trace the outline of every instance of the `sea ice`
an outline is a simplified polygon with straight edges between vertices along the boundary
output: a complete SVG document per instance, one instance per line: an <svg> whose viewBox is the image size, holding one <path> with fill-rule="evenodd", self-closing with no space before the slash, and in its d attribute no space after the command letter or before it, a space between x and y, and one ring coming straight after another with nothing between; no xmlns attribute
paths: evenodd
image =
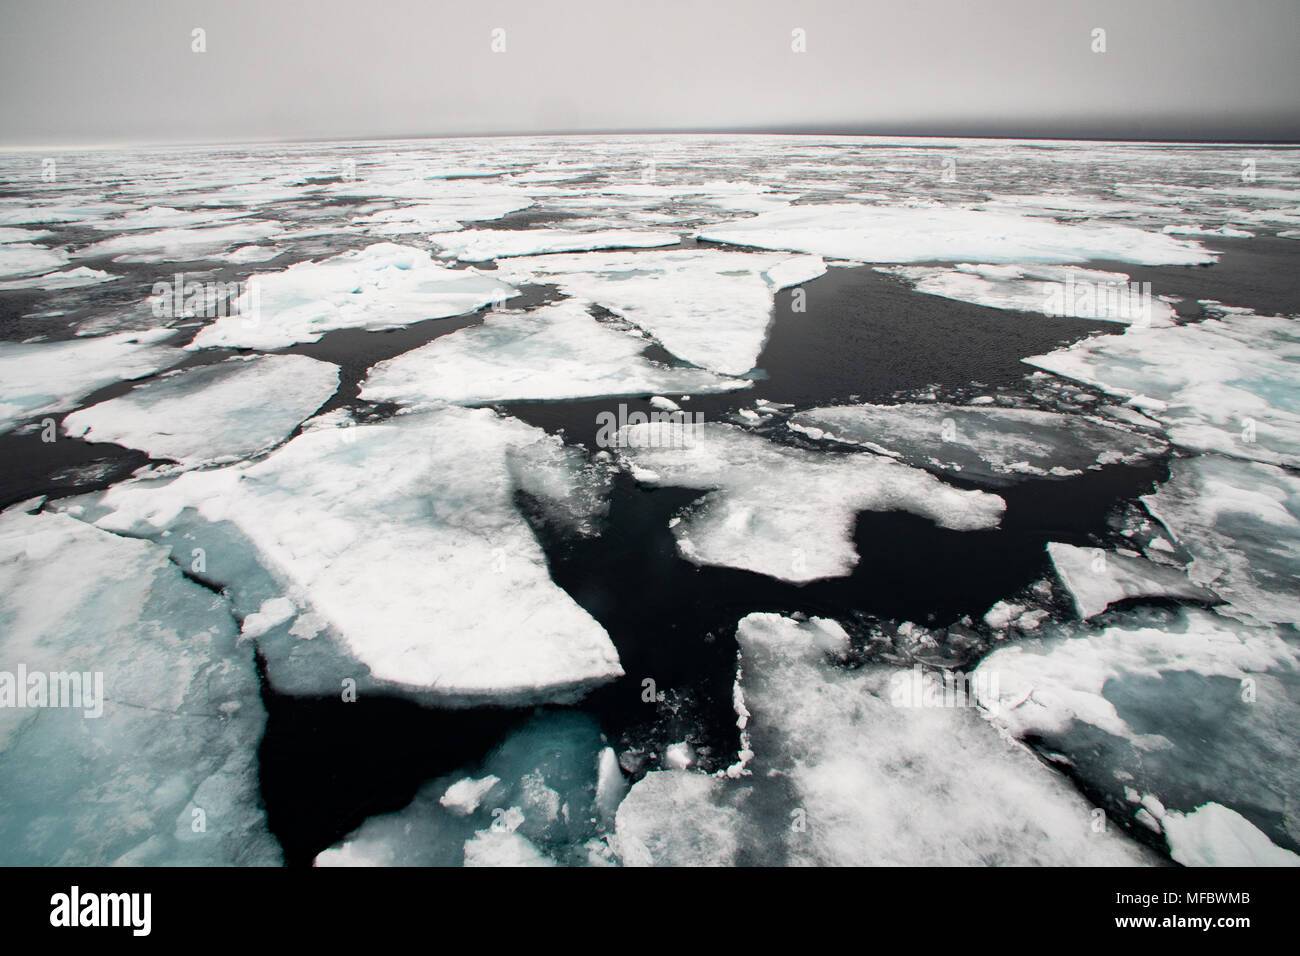
<svg viewBox="0 0 1300 956"><path fill-rule="evenodd" d="M271 349L317 340L327 331L345 328L390 329L421 321L470 313L518 294L511 286L474 269L448 269L433 262L429 252L390 243L380 243L321 261L295 264L282 271L255 276L235 301L239 314L225 316L199 331L189 348L224 347Z"/></svg>
<svg viewBox="0 0 1300 956"><path fill-rule="evenodd" d="M676 245L680 238L673 233L612 229L583 232L554 228L532 228L524 230L469 230L431 235L429 240L437 247L461 260L476 262L508 257L528 256L546 253L577 252L603 249L644 248Z"/></svg>
<svg viewBox="0 0 1300 956"><path fill-rule="evenodd" d="M28 289L39 289L47 291L53 291L99 284L104 282L116 280L121 277L103 271L82 267L76 267L68 270L52 272L42 275L0 282L0 291L10 291Z"/></svg>
<svg viewBox="0 0 1300 956"><path fill-rule="evenodd" d="M250 220L222 225L194 228L174 228L148 232L129 232L77 249L74 254L79 259L113 255L115 262L167 262L201 260L218 256L232 246L239 246L264 239L277 232L281 228L277 222Z"/></svg>
<svg viewBox="0 0 1300 956"><path fill-rule="evenodd" d="M1131 283L1127 274L1055 265L982 265L960 264L954 267L932 266L908 266L878 267L878 271L894 275L908 282L918 292L989 307L1067 317L1148 326L1165 326L1173 324L1176 314L1167 301L1143 293L1143 288Z"/></svg>
<svg viewBox="0 0 1300 956"><path fill-rule="evenodd" d="M1161 820L1173 859L1185 866L1252 866L1300 866L1300 855L1274 845L1265 834L1238 813L1212 801L1185 814L1174 811L1167 812Z"/></svg>
<svg viewBox="0 0 1300 956"><path fill-rule="evenodd" d="M299 424L331 397L338 386L338 366L299 355L266 355L247 358L234 358L218 364L180 370L141 384L124 395L67 415L62 426L69 435L96 442L109 442L146 451L152 457L172 460L186 466L224 463L260 454L282 441Z"/></svg>
<svg viewBox="0 0 1300 956"><path fill-rule="evenodd" d="M904 669L874 665L856 669L841 668L832 661L846 651L849 638L836 622L819 619L800 621L774 614L750 614L738 626L745 708L751 712L746 726L753 742L752 775L736 781L677 770L648 774L633 787L618 812L617 837L625 864L722 865L733 863L827 865L1137 865L1148 856L1121 836L1093 831L1088 804L1059 776L1020 748L1007 743L981 719L973 706L922 706L919 701L903 701L897 689L912 676Z"/></svg>
<svg viewBox="0 0 1300 956"><path fill-rule="evenodd" d="M1273 628L1252 628L1204 610L1183 608L1170 613L1135 608L1099 631L1076 625L1043 628L1043 637L1000 647L979 663L973 683L996 724L1021 738L1031 738L1062 758L1089 787L1112 796L1112 806L1123 806L1123 785L1154 796L1144 804L1157 823L1161 804L1193 808L1212 800L1273 824L1270 839L1300 843L1300 776L1293 761L1300 669L1296 650Z"/></svg>
<svg viewBox="0 0 1300 956"><path fill-rule="evenodd" d="M68 255L63 249L52 249L31 243L13 242L0 243L0 277L28 276L58 269L68 261Z"/></svg>
<svg viewBox="0 0 1300 956"><path fill-rule="evenodd" d="M1145 506L1193 558L1188 570L1191 581L1213 588L1230 605L1223 610L1247 621L1300 624L1300 601L1295 584L1300 578L1300 478L1291 470L1209 454L1173 460L1170 480L1142 499Z"/></svg>
<svg viewBox="0 0 1300 956"><path fill-rule="evenodd" d="M1217 310L1221 316L1179 327L1147 329L1131 326L1119 335L1095 335L1052 353L1023 359L1028 364L1124 398L1162 423L1172 442L1195 451L1209 451L1294 467L1300 466L1300 408L1295 387L1295 368L1300 359L1300 328L1294 319Z"/></svg>
<svg viewBox="0 0 1300 956"><path fill-rule="evenodd" d="M0 517L0 648L7 674L0 674L0 831L7 864L34 866L279 864L281 855L260 807L256 752L265 724L251 647L236 647L237 628L222 599L184 577L158 545L108 534L65 515L8 513ZM28 707L5 699L6 680L19 665L27 671L27 684L17 688ZM81 698L55 700L66 688L58 676L76 672ZM44 704L30 689L36 684L49 682Z"/></svg>
<svg viewBox="0 0 1300 956"><path fill-rule="evenodd" d="M1124 555L1091 547L1080 547L1058 542L1049 542L1046 547L1058 577L1069 593L1080 618L1087 620L1101 613L1112 603L1133 598L1173 598L1192 601L1213 602L1218 599L1212 592L1193 583L1183 571L1155 564L1140 557Z"/></svg>
<svg viewBox="0 0 1300 956"><path fill-rule="evenodd" d="M739 568L794 582L849 575L858 561L852 538L857 512L907 510L956 531L996 528L1006 505L996 494L956 489L922 470L870 453L817 452L774 443L735 426L720 423L688 424L653 422L623 427L619 432L617 452L639 482L650 485L707 489L707 494L680 514L672 528L681 556L695 563Z"/></svg>
<svg viewBox="0 0 1300 956"><path fill-rule="evenodd" d="M740 375L752 370L765 343L772 318L773 296L781 289L824 273L825 265L814 256L792 264L787 256L691 249L687 250L549 255L506 260L499 264L498 274L510 282L555 282L567 295L597 303L651 333L664 348L684 361L727 375Z"/></svg>
<svg viewBox="0 0 1300 956"><path fill-rule="evenodd" d="M208 471L190 471L168 482L153 480L118 485L86 501L82 515L108 529L170 541L187 567L195 545L205 553L203 577L229 590L237 613L254 612L267 597L285 596L318 618L325 633L306 640L280 626L258 640L272 683L284 693L337 695L342 682L441 703L567 699L622 674L617 654L604 629L551 580L543 551L514 503L515 490L524 490L574 524L601 501L576 452L541 430L487 410L450 407L367 425L310 428L259 461Z"/></svg>
<svg viewBox="0 0 1300 956"><path fill-rule="evenodd" d="M788 427L811 438L863 446L918 467L944 469L977 481L1009 482L1024 477L1066 477L1114 463L1132 463L1164 452L1165 444L1155 439L1079 416L1038 410L942 404L909 403L894 405L852 405L808 409L791 416Z"/></svg>
<svg viewBox="0 0 1300 956"><path fill-rule="evenodd" d="M152 374L175 363L183 356L182 351L157 344L174 334L169 330L163 329L144 333L129 332L64 341L27 343L0 343L0 432L28 419L72 408L80 398L107 385Z"/></svg>
<svg viewBox="0 0 1300 956"><path fill-rule="evenodd" d="M895 207L836 203L796 205L700 230L699 239L776 250L788 250L859 262L920 262L934 260L993 263L1078 263L1101 259L1156 265L1212 263L1217 257L1194 242L1177 240L1167 235L1113 223L1066 224L1007 212L969 210L942 206Z"/></svg>
<svg viewBox="0 0 1300 956"><path fill-rule="evenodd" d="M368 401L405 403L446 402L468 405L527 400L549 400L669 392L716 393L751 387L748 380L722 377L699 367L670 367L641 355L648 343L637 335L601 324L591 314L587 303L569 300L523 313L491 313L479 324L440 337L426 345L375 365L360 388L360 397Z"/></svg>

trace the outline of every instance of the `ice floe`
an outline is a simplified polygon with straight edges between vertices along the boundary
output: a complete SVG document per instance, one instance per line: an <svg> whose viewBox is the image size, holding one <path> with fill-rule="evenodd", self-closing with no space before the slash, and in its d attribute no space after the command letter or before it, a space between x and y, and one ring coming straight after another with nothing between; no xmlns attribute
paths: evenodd
<svg viewBox="0 0 1300 956"><path fill-rule="evenodd" d="M1300 467L1300 413L1295 386L1296 363L1300 361L1300 325L1292 318L1259 316L1239 310L1231 311L1205 304L1220 317L1178 327L1146 329L1131 326L1119 335L1095 335L1052 353L1023 359L1028 364L1124 398L1147 415L1162 422L1172 442L1195 451L1205 451Z"/></svg>
<svg viewBox="0 0 1300 956"><path fill-rule="evenodd" d="M164 329L141 333L129 332L64 341L27 343L0 343L0 431L6 430L27 419L70 409L83 396L107 385L152 374L175 363L184 352L158 344L172 335Z"/></svg>
<svg viewBox="0 0 1300 956"><path fill-rule="evenodd" d="M723 377L701 368L669 366L643 356L648 343L640 336L599 323L592 315L587 303L572 300L522 313L490 313L480 325L464 328L373 367L360 389L361 399L408 404L435 401L472 405L517 400L547 400L669 392L715 393L750 387L748 380Z"/></svg>
<svg viewBox="0 0 1300 956"><path fill-rule="evenodd" d="M903 701L896 691L911 673L898 667L841 668L833 660L846 652L849 638L836 622L817 619L800 621L774 614L750 614L738 626L747 727L753 745L752 774L739 780L675 771L648 774L632 788L618 812L617 838L625 863L689 864L920 865L1134 865L1149 861L1148 855L1122 836L1094 830L1091 809L1065 779L1001 737L969 706L929 706Z"/></svg>
<svg viewBox="0 0 1300 956"><path fill-rule="evenodd" d="M51 291L81 287L115 280L121 277L103 271L82 267L76 267L71 269L35 276L5 281L0 281L0 291L9 291L27 289L36 289Z"/></svg>
<svg viewBox="0 0 1300 956"><path fill-rule="evenodd" d="M291 628L274 628L258 640L272 682L283 692L336 695L346 679L363 693L375 688L442 703L569 698L622 674L617 654L603 628L550 579L545 554L513 501L516 490L525 490L572 522L599 507L599 487L592 489L579 453L535 428L488 411L451 407L376 424L307 429L260 461L208 471L191 471L171 480L120 484L76 507L104 528L170 541L187 567L196 546L204 555L203 577L228 589L237 613L255 612L267 597L287 596L303 611Z"/></svg>
<svg viewBox="0 0 1300 956"><path fill-rule="evenodd" d="M668 351L687 362L727 375L740 375L752 370L764 345L771 322L774 294L782 288L813 278L825 272L824 262L813 256L791 264L786 256L695 249L622 253L563 254L512 259L501 262L497 273L510 282L554 282L568 295L597 303L649 332Z"/></svg>
<svg viewBox="0 0 1300 956"><path fill-rule="evenodd" d="M908 282L918 292L994 308L1039 313L1050 316L1104 321L1143 326L1164 326L1173 324L1175 312L1168 302L1152 295L1148 286L1130 282L1128 274L1065 266L1041 265L983 265L959 264L953 267L933 266L878 267L878 271L894 275Z"/></svg>
<svg viewBox="0 0 1300 956"><path fill-rule="evenodd" d="M68 261L68 254L63 249L53 249L32 243L16 242L0 243L0 277L20 277L57 270Z"/></svg>
<svg viewBox="0 0 1300 956"><path fill-rule="evenodd" d="M0 645L5 671L0 677L0 832L9 865L243 865L280 863L280 853L259 804L257 752L265 722L251 648L236 646L237 628L221 598L186 578L158 545L112 535L62 515L7 513L0 517ZM19 687L15 668L28 675Z"/></svg>
<svg viewBox="0 0 1300 956"><path fill-rule="evenodd" d="M435 263L428 252L390 243L381 243L316 262L298 263L280 272L260 274L252 278L236 300L237 314L225 316L199 331L189 348L228 347L271 349L317 340L326 332L341 328L389 329L421 321L470 313L518 294L510 285L472 269L450 269Z"/></svg>
<svg viewBox="0 0 1300 956"><path fill-rule="evenodd" d="M281 229L277 222L251 220L222 225L193 228L175 228L146 232L129 232L77 249L74 255L81 259L109 256L120 262L169 262L207 259L217 257L232 246L240 246L267 238Z"/></svg>
<svg viewBox="0 0 1300 956"><path fill-rule="evenodd" d="M1098 615L1111 604L1133 598L1163 598L1215 603L1217 596L1190 580L1185 572L1155 564L1140 557L1108 552L1100 548L1080 547L1058 542L1049 542L1046 548L1058 577L1069 592L1079 617L1086 620Z"/></svg>
<svg viewBox="0 0 1300 956"><path fill-rule="evenodd" d="M1153 265L1210 263L1217 257L1194 242L1177 240L1165 234L1112 223L1067 224L1006 212L984 211L945 207L895 207L836 203L794 206L699 230L699 239L776 250L789 250L860 262L917 262L933 260L993 263L1082 263L1096 258Z"/></svg>
<svg viewBox="0 0 1300 956"><path fill-rule="evenodd" d="M296 355L275 355L233 359L217 364L176 371L140 385L123 395L73 413L64 419L63 428L70 435L97 442L109 442L146 451L151 457L170 459L186 466L223 463L259 454L279 443L299 424L331 397L338 386L338 368L334 364Z"/></svg>
<svg viewBox="0 0 1300 956"><path fill-rule="evenodd" d="M1003 408L988 405L958 406L941 403L907 403L895 405L850 405L809 409L792 415L788 427L811 438L867 447L915 466L948 470L977 481L1007 482L1024 477L1066 477L1114 463L1132 463L1165 451L1165 444L1157 439L1078 416L1031 409Z"/></svg>
<svg viewBox="0 0 1300 956"><path fill-rule="evenodd" d="M778 444L738 427L720 423L685 424L660 421L625 426L619 433L617 452L639 482L653 486L671 486L707 490L705 496L674 518L672 529L680 554L692 563L740 568L794 582L849 575L858 561L853 539L856 515L861 511L906 511L925 517L946 528L964 530L996 528L1006 505L1000 497L986 492L956 489L924 471L875 454L819 452Z"/></svg>
<svg viewBox="0 0 1300 956"><path fill-rule="evenodd" d="M1148 794L1139 823L1161 825L1164 805L1193 809L1211 800L1247 814L1260 827L1267 821L1270 840L1300 844L1300 779L1293 762L1300 665L1295 648L1271 628L1252 628L1198 608L1165 612L1136 609L1121 615L1102 630L1044 627L1042 638L1000 647L978 665L975 684L995 723L1021 738L1031 738L1068 765L1090 787L1109 796L1111 810L1135 815L1134 794ZM1172 851L1180 836L1175 832L1169 841Z"/></svg>
<svg viewBox="0 0 1300 956"><path fill-rule="evenodd" d="M1142 499L1145 506L1192 557L1188 572L1194 582L1213 588L1229 605L1223 610L1248 621L1300 624L1300 596L1295 585L1300 578L1300 478L1292 470L1212 455L1173 460L1170 480Z"/></svg>
<svg viewBox="0 0 1300 956"><path fill-rule="evenodd" d="M468 230L432 235L429 240L443 252L465 261L484 261L498 258L605 249L646 248L677 245L679 237L672 233L613 229L582 232L566 229L537 227L524 230Z"/></svg>

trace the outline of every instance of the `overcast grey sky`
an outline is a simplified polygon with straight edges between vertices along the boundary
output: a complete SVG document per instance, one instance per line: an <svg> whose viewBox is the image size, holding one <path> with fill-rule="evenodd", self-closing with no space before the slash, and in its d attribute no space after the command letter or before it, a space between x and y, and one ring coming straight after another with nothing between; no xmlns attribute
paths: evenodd
<svg viewBox="0 0 1300 956"><path fill-rule="evenodd" d="M1300 140L1300 2L1296 0L822 0L647 0L638 3L578 0L0 0L0 143L10 145L330 138L584 130L749 129L972 135L1269 140ZM206 53L191 52L194 28L206 31ZM791 50L794 29L806 31L806 53ZM1093 29L1105 29L1106 52L1094 52ZM495 28L504 29L505 52L491 50Z"/></svg>

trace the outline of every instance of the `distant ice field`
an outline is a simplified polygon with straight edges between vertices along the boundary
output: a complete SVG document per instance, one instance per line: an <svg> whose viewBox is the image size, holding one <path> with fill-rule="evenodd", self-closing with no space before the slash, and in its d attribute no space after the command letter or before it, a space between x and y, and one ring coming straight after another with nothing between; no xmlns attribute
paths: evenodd
<svg viewBox="0 0 1300 956"><path fill-rule="evenodd" d="M21 781L0 786L0 811L12 833L40 833L0 863L267 862L294 865L573 865L855 863L1291 865L1300 861L1300 781L1283 758L1297 747L1300 545L1300 151L1267 147L770 136L492 138L61 153L0 155L0 692L17 663L105 672L107 720L84 737L77 712L0 722L0 780L44 774L66 805L44 809ZM952 674L981 675L964 709L927 703L926 688ZM184 826L206 804L223 839L198 844ZM99 755L84 778L71 759L40 770L39 751ZM801 808L824 824L757 842ZM105 805L131 813L99 841ZM1109 821L1104 840L1087 836L1096 812Z"/></svg>

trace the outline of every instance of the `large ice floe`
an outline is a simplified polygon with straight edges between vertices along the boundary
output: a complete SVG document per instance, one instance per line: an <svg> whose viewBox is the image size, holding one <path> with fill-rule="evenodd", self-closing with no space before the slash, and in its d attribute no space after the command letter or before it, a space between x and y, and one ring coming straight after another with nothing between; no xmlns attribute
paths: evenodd
<svg viewBox="0 0 1300 956"><path fill-rule="evenodd" d="M6 865L239 865L280 863L280 852L260 808L256 754L265 723L251 646L237 647L238 628L221 598L183 576L160 546L107 533L66 516L13 511L0 515L0 819Z"/></svg>
<svg viewBox="0 0 1300 956"><path fill-rule="evenodd" d="M869 404L815 408L794 414L788 427L808 437L866 447L918 467L943 469L976 481L1008 482L1019 478L1038 476L1066 477L1114 463L1132 463L1163 452L1166 446L1159 439L1076 415L1028 409L940 404L905 403L894 405Z"/></svg>
<svg viewBox="0 0 1300 956"><path fill-rule="evenodd" d="M672 486L706 490L706 494L674 518L672 528L680 554L693 563L739 568L794 582L849 575L858 561L852 538L857 512L904 510L925 517L948 529L969 530L996 528L1006 505L1000 497L986 492L956 489L920 469L869 452L819 452L778 444L729 424L661 422L627 425L618 432L617 453L638 481L651 486Z"/></svg>
<svg viewBox="0 0 1300 956"><path fill-rule="evenodd" d="M1094 791L1107 795L1109 810L1167 837L1171 853L1183 862L1229 861L1257 863L1300 862L1294 853L1285 854L1272 843L1300 845L1300 777L1293 758L1300 665L1295 647L1271 628L1252 628L1205 610L1188 609L1166 612L1138 609L1113 617L1103 629L1044 628L1042 638L1000 647L979 664L973 684L995 723L1021 738L1031 738ZM1203 807L1209 802L1233 809L1232 817Z"/></svg>
<svg viewBox="0 0 1300 956"><path fill-rule="evenodd" d="M1211 588L1229 604L1223 611L1248 621L1300 624L1300 596L1296 584L1300 579L1300 476L1288 469L1213 455L1202 455L1172 461L1170 480L1142 500L1148 509L1192 557L1188 572L1193 581Z"/></svg>
<svg viewBox="0 0 1300 956"><path fill-rule="evenodd" d="M463 315L518 294L512 286L473 269L452 269L436 264L428 252L391 243L381 243L319 261L294 264L281 272L255 275L235 301L237 313L222 317L199 331L188 348L225 347L272 349L318 340L325 332L342 328L390 329L425 320Z"/></svg>
<svg viewBox="0 0 1300 956"><path fill-rule="evenodd" d="M613 862L605 836L612 830L611 793L615 801L625 785L611 750L603 745L598 726L590 716L578 713L548 713L537 717L509 735L480 765L426 783L407 807L397 812L373 817L345 839L316 856L316 866L538 866L598 864Z"/></svg>
<svg viewBox="0 0 1300 956"><path fill-rule="evenodd" d="M1137 556L1108 552L1100 548L1081 547L1059 542L1049 542L1046 547L1056 573L1070 595L1079 617L1086 620L1096 616L1113 603L1136 598L1156 598L1206 602L1218 601L1213 592L1194 583L1184 571L1156 564Z"/></svg>
<svg viewBox="0 0 1300 956"><path fill-rule="evenodd" d="M288 693L336 695L349 678L363 691L374 688L435 702L565 699L622 674L617 654L604 629L551 580L545 555L513 499L522 490L575 529L597 516L603 488L585 466L583 456L542 431L484 409L450 408L396 417L387 423L338 427L335 420L308 429L258 462L120 485L71 507L103 528L168 541L185 567L201 553L196 575L228 589L237 615L256 615L254 632L274 686Z"/></svg>
<svg viewBox="0 0 1300 956"><path fill-rule="evenodd" d="M1211 452L1295 467L1300 466L1300 395L1295 386L1297 364L1300 360L1300 324L1295 319L1224 311L1206 303L1218 317L1183 326L1149 329L1131 326L1120 335L1096 335L1049 354L1024 359L1028 364L1122 397L1164 425L1172 442L1194 451Z"/></svg>
<svg viewBox="0 0 1300 956"><path fill-rule="evenodd" d="M860 262L921 262L933 260L990 263L1080 263L1100 259L1155 265L1214 263L1216 256L1195 242L1178 240L1165 234L1114 223L1067 224L1008 212L983 211L937 206L880 206L834 203L798 205L699 230L699 239L776 250L789 250Z"/></svg>
<svg viewBox="0 0 1300 956"><path fill-rule="evenodd" d="M1047 264L985 265L963 263L955 266L910 266L878 267L878 271L893 275L908 282L918 292L994 308L1039 313L1050 316L1095 320L1142 326L1165 326L1173 324L1176 313L1168 302L1150 294L1150 288L1131 283L1128 274Z"/></svg>
<svg viewBox="0 0 1300 956"><path fill-rule="evenodd" d="M684 361L727 375L742 375L754 367L767 337L772 318L773 298L777 291L815 278L825 272L825 265L819 257L802 257L791 263L789 256L692 249L683 250L536 256L502 261L496 273L509 282L553 282L570 296L594 302L649 332L665 349Z"/></svg>
<svg viewBox="0 0 1300 956"><path fill-rule="evenodd" d="M499 258L605 249L646 248L677 245L679 237L673 233L616 229L583 231L539 227L525 230L468 230L432 235L429 240L444 252L464 261L484 261Z"/></svg>
<svg viewBox="0 0 1300 956"><path fill-rule="evenodd" d="M699 367L665 365L642 355L649 343L637 333L597 322L587 302L570 300L522 313L498 312L487 315L482 324L465 328L374 366L360 389L361 399L408 404L438 401L469 405L515 400L548 400L617 395L669 393L706 394L751 387L752 381L721 376Z"/></svg>
<svg viewBox="0 0 1300 956"><path fill-rule="evenodd" d="M255 455L276 445L335 393L338 385L338 366L299 355L276 355L229 359L222 363L176 371L142 384L123 395L72 413L62 423L67 434L97 442L112 442L147 452L151 457L169 459L188 466L227 462Z"/></svg>
<svg viewBox="0 0 1300 956"><path fill-rule="evenodd" d="M173 334L170 330L162 329L148 332L129 332L63 341L24 343L0 343L0 431L7 430L26 419L67 410L87 394L114 383L150 375L177 362L184 354L181 350L159 344Z"/></svg>
<svg viewBox="0 0 1300 956"><path fill-rule="evenodd" d="M1138 865L1153 858L1125 837L1094 826L1095 812L1064 778L991 728L974 706L927 706L903 693L914 677L903 668L875 665L852 669L836 665L848 650L848 636L836 622L820 619L800 621L774 614L750 614L739 623L738 710L753 752L747 770L730 779L672 770L649 774L633 786L617 813L616 839L624 864L1004 865Z"/></svg>

